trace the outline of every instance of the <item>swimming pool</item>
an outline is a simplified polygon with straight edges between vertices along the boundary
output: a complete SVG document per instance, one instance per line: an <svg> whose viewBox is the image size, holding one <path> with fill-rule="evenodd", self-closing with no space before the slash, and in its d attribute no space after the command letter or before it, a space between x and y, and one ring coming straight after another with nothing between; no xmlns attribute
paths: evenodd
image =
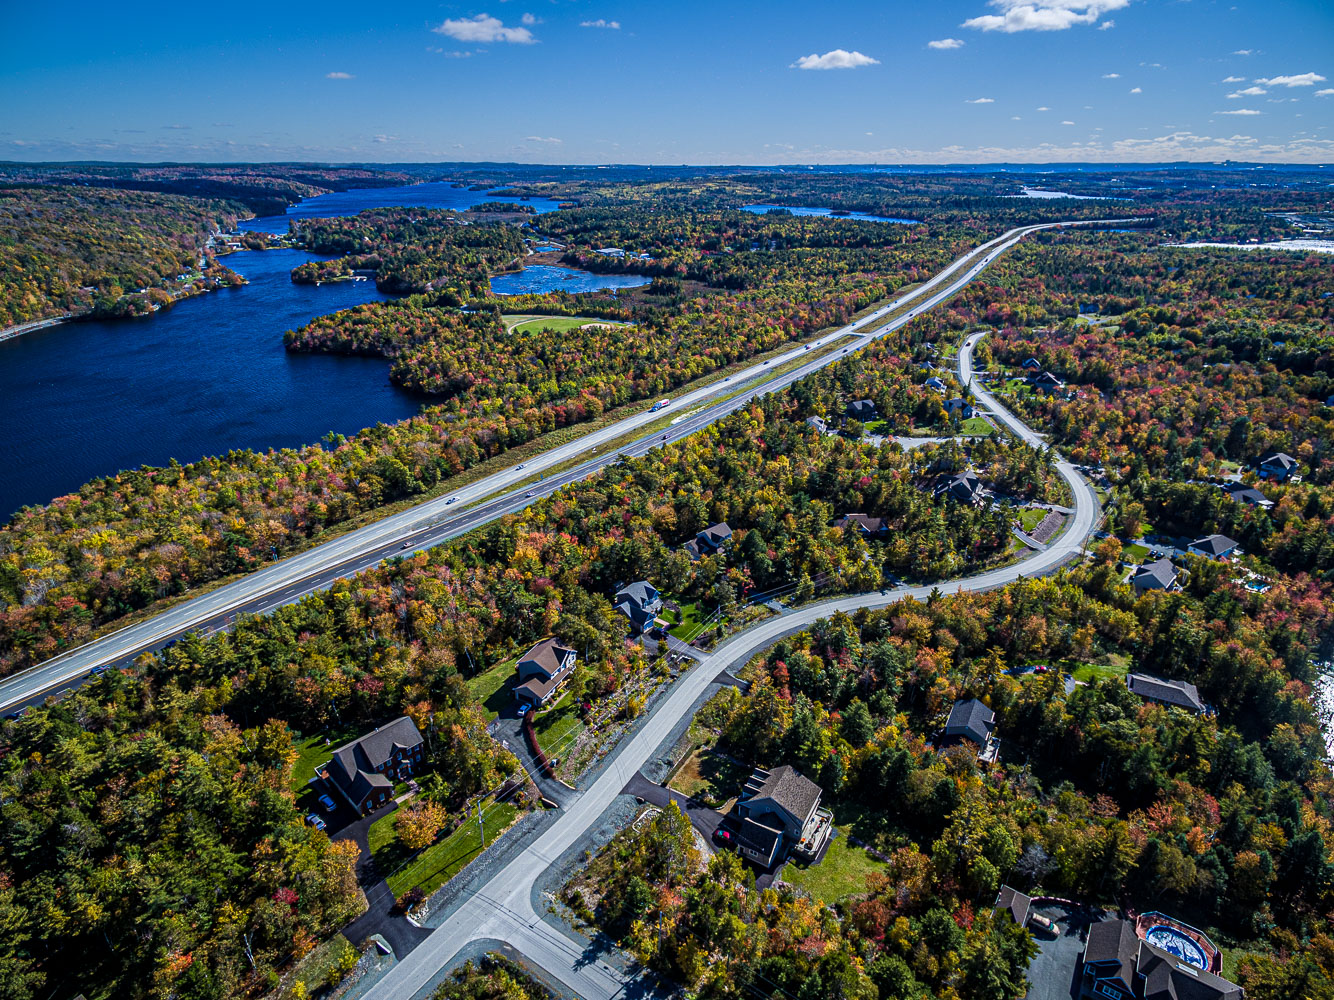
<svg viewBox="0 0 1334 1000"><path fill-rule="evenodd" d="M1150 928L1144 935L1144 941L1175 956L1185 962L1202 970L1208 970L1209 964L1205 951L1196 941L1174 928L1164 925L1157 925Z"/></svg>

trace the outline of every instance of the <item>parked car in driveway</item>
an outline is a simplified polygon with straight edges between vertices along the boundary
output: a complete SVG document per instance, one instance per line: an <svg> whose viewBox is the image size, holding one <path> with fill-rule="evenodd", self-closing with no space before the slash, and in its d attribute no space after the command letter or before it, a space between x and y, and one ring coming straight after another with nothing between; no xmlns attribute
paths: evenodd
<svg viewBox="0 0 1334 1000"><path fill-rule="evenodd" d="M324 794L319 797L319 805L327 812L333 812L337 806L334 801L328 794Z"/></svg>
<svg viewBox="0 0 1334 1000"><path fill-rule="evenodd" d="M315 813L311 812L305 817L307 822L316 829L322 831L326 830L326 824L324 820Z"/></svg>
<svg viewBox="0 0 1334 1000"><path fill-rule="evenodd" d="M521 703L518 708L517 715L521 718L527 714L531 707L528 703Z"/></svg>

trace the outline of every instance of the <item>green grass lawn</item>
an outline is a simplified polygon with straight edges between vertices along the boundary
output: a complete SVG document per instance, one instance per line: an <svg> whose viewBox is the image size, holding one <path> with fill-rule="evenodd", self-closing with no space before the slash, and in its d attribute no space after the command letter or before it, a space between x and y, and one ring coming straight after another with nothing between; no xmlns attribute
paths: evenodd
<svg viewBox="0 0 1334 1000"><path fill-rule="evenodd" d="M538 715L534 724L534 728L538 744L549 757L563 757L568 751L575 736L585 728L585 724L579 719L578 706L567 690L553 708Z"/></svg>
<svg viewBox="0 0 1334 1000"><path fill-rule="evenodd" d="M393 824L396 813L383 817L372 825L369 832L370 847L380 871L385 874L391 892L397 897L417 885L428 895L446 882L482 850L475 814L445 839L426 849L409 861L411 853L398 840ZM497 804L488 799L483 803L486 844L490 844L513 823L518 814L517 806L508 801Z"/></svg>
<svg viewBox="0 0 1334 1000"><path fill-rule="evenodd" d="M1096 664L1083 662L1070 671L1075 680L1089 683L1107 678L1118 678L1125 677L1129 671L1130 664L1128 658L1120 654L1112 654L1106 657L1109 662Z"/></svg>
<svg viewBox="0 0 1334 1000"><path fill-rule="evenodd" d="M513 701L513 682L517 657L497 664L466 681L470 693L484 706L488 723L498 717L499 713Z"/></svg>
<svg viewBox="0 0 1334 1000"><path fill-rule="evenodd" d="M680 607L680 615L676 624L669 630L672 636L684 642L688 642L699 634L701 622L708 616L700 608L697 602L678 602Z"/></svg>
<svg viewBox="0 0 1334 1000"><path fill-rule="evenodd" d="M989 436L994 434L994 428L985 418L974 416L963 421L960 426L960 434L978 436Z"/></svg>
<svg viewBox="0 0 1334 1000"><path fill-rule="evenodd" d="M1021 510L1019 519L1023 532L1031 534L1045 518L1048 512L1043 509L1030 509Z"/></svg>
<svg viewBox="0 0 1334 1000"><path fill-rule="evenodd" d="M739 793L752 769L708 747L702 747L694 752L673 778L669 786L687 796L695 798L714 807L718 807Z"/></svg>
<svg viewBox="0 0 1334 1000"><path fill-rule="evenodd" d="M332 750L357 737L362 731L356 727L334 727L294 741L299 754L292 771L291 786L299 795L314 775L315 768L332 757ZM329 742L326 746L326 737Z"/></svg>
<svg viewBox="0 0 1334 1000"><path fill-rule="evenodd" d="M502 317L507 330L512 333L527 334L547 330L559 332L580 328L591 323L605 323L609 321L591 317L535 316L528 314L509 314Z"/></svg>
<svg viewBox="0 0 1334 1000"><path fill-rule="evenodd" d="M784 867L779 877L783 880L804 889L820 900L832 904L845 897L866 892L865 877L872 871L883 870L884 865L868 855L865 849L851 845L848 840L848 827L839 826L839 834L830 845L823 860L818 865L806 866L791 861Z"/></svg>
<svg viewBox="0 0 1334 1000"><path fill-rule="evenodd" d="M1150 550L1147 546L1140 544L1131 544L1123 546L1122 557L1125 561L1136 563L1140 562L1149 555Z"/></svg>

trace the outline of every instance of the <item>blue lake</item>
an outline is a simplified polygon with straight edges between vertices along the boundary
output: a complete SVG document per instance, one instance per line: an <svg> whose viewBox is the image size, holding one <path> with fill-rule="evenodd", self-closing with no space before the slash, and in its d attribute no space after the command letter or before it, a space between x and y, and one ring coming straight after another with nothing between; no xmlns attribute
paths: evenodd
<svg viewBox="0 0 1334 1000"><path fill-rule="evenodd" d="M490 282L491 291L498 295L540 294L557 291L575 293L638 287L650 283L650 278L640 275L618 274L598 274L576 269L543 265L532 265L518 272L493 277Z"/></svg>
<svg viewBox="0 0 1334 1000"><path fill-rule="evenodd" d="M307 199L289 207L285 215L253 218L240 223L239 230L286 234L289 222L307 218L345 217L355 215L366 209L382 207L420 207L463 211L481 202L500 201L531 205L537 214L555 211L559 203L551 199L534 197L527 200L497 194L493 191L473 191L443 182L431 182L422 184L396 187L355 189L327 194Z"/></svg>
<svg viewBox="0 0 1334 1000"><path fill-rule="evenodd" d="M916 224L921 220L880 216L859 212L850 212L834 215L834 210L822 207L798 206L790 206L771 204L752 204L743 206L741 210L757 214L767 214L771 212L786 212L796 216L833 217L840 219L908 224Z"/></svg>
<svg viewBox="0 0 1334 1000"><path fill-rule="evenodd" d="M317 286L292 284L290 268L316 256L295 250L232 253L221 261L250 280L249 286L197 295L145 319L67 323L0 342L0 502L0 520L25 504L45 503L95 477L146 464L163 465L173 456L183 463L236 448L264 449L313 443L329 432L351 433L380 421L393 422L417 413L417 399L387 384L388 363L375 359L286 353L282 333L320 315L365 302L385 299L372 282L337 282Z"/></svg>

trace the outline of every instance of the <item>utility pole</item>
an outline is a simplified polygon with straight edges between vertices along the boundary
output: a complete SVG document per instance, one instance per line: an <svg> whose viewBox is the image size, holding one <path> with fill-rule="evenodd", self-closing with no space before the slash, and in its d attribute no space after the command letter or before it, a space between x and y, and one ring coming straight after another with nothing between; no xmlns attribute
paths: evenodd
<svg viewBox="0 0 1334 1000"><path fill-rule="evenodd" d="M483 811L479 802L478 814L479 834L481 842L481 848L485 849L486 845L485 838L485 834L483 820Z"/></svg>

